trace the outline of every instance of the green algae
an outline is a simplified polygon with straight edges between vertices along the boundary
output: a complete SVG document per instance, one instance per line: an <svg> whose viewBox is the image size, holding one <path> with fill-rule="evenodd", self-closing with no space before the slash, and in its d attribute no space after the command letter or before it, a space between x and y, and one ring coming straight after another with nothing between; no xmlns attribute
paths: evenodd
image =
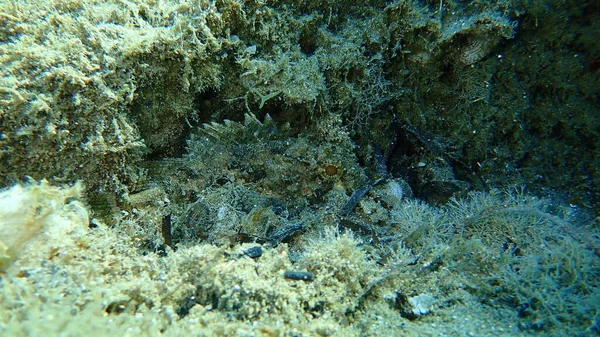
<svg viewBox="0 0 600 337"><path fill-rule="evenodd" d="M104 1L22 2L0 4L0 175L5 206L22 196L22 205L0 211L0 330L5 335L80 335L87 332L126 335L416 335L463 334L500 335L533 334L560 335L598 333L598 226L593 217L597 203L597 98L597 5L590 3L499 1L298 2L274 1L108 2ZM284 278L286 271L311 272L312 282ZM496 190L513 184L529 186L529 193ZM260 245L264 253L253 260L242 252ZM82 180L86 191L60 186ZM20 184L24 176L52 182ZM173 226L162 226L167 217Z"/></svg>

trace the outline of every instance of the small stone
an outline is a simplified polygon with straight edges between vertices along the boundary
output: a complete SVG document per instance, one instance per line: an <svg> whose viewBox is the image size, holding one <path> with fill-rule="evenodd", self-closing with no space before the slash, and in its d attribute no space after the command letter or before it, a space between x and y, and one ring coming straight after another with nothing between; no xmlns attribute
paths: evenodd
<svg viewBox="0 0 600 337"><path fill-rule="evenodd" d="M431 313L431 308L436 300L433 296L426 294L422 294L420 295L408 298L408 302L412 305L412 311L414 315L419 316L425 315Z"/></svg>
<svg viewBox="0 0 600 337"><path fill-rule="evenodd" d="M262 256L262 247L260 246L255 246L243 251L244 254L249 257L253 259Z"/></svg>
<svg viewBox="0 0 600 337"><path fill-rule="evenodd" d="M309 282L313 281L315 277L313 273L309 272L293 271L289 271L289 270L284 272L284 277L288 279L295 280L300 280Z"/></svg>

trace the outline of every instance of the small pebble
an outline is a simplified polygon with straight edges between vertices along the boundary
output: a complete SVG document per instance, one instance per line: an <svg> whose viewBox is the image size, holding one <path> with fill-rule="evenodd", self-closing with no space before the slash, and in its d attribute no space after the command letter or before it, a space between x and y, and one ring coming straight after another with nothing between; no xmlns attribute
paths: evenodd
<svg viewBox="0 0 600 337"><path fill-rule="evenodd" d="M260 246L255 246L243 251L244 254L249 257L253 259L262 256L262 247Z"/></svg>
<svg viewBox="0 0 600 337"><path fill-rule="evenodd" d="M300 280L309 282L314 280L314 274L310 272L289 271L289 270L284 272L284 277L288 279L296 280Z"/></svg>

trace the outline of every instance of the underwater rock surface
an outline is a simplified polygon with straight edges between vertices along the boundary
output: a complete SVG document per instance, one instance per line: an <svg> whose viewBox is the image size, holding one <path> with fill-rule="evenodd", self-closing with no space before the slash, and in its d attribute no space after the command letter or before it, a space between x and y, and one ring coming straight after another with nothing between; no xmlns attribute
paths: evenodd
<svg viewBox="0 0 600 337"><path fill-rule="evenodd" d="M463 335L592 335L600 333L600 256L598 211L599 85L598 4L594 1L376 1L99 1L22 1L0 3L0 335L81 335L320 336Z"/></svg>

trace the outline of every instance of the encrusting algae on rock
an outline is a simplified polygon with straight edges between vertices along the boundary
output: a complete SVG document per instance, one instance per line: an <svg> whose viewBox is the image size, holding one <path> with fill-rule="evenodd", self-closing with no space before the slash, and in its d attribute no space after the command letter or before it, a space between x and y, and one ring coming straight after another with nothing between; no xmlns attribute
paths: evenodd
<svg viewBox="0 0 600 337"><path fill-rule="evenodd" d="M598 136L597 99L598 7L587 0L566 6L564 0L529 1L237 1L112 0L22 1L0 2L0 336L293 336L592 335L600 331L599 225L595 216L598 203Z"/></svg>
<svg viewBox="0 0 600 337"><path fill-rule="evenodd" d="M83 188L80 183L70 187L59 188L50 185L46 180L16 185L0 192L0 204L3 208L0 212L0 271L5 272L10 268L13 261L18 259L23 250L28 246L34 246L38 255L48 255L48 257L64 255L67 250L76 243L77 238L82 236L86 233L89 222L88 210L80 200Z"/></svg>
<svg viewBox="0 0 600 337"><path fill-rule="evenodd" d="M1 306L0 327L4 335L60 334L70 336L93 331L97 335L178 335L191 333L202 336L231 335L279 336L291 333L298 335L347 336L434 333L441 330L462 328L466 322L476 322L471 329L496 335L510 335L528 326L518 326L514 311L531 301L519 324L558 324L564 320L573 320L561 308L573 308L585 316L585 306L594 307L596 278L583 268L599 268L598 258L581 243L552 230L553 224L532 214L489 213L485 210L510 203L519 207L540 207L541 201L516 194L476 195L447 209L425 207L409 200L393 206L395 222L410 218L417 231L421 222L427 223L427 230L411 240L412 250L397 244L372 245L349 231L342 231L328 224L299 237L291 256L287 243L257 245L253 243L214 246L206 243L179 245L175 251L166 246L162 254L148 253L139 238L130 236L118 226L110 227L96 220L89 221L86 209L78 202L80 186L57 188L42 182L16 186L1 193L1 200L23 201L35 207L8 207L0 213L2 231L4 273L0 285ZM35 232L28 231L16 240L8 233L21 233L6 230L30 226L36 222ZM550 292L540 293L534 289L547 286L548 281L562 286ZM490 318L500 316L516 325L490 324ZM16 211L32 221L7 221ZM310 278L286 278L290 272L310 274ZM556 274L552 269L556 262L563 266L563 274ZM517 307L502 301L510 296ZM516 265L517 269L507 270L506 265ZM261 254L251 254L258 246ZM399 237L412 236L398 232ZM478 213L486 216L473 219Z"/></svg>

